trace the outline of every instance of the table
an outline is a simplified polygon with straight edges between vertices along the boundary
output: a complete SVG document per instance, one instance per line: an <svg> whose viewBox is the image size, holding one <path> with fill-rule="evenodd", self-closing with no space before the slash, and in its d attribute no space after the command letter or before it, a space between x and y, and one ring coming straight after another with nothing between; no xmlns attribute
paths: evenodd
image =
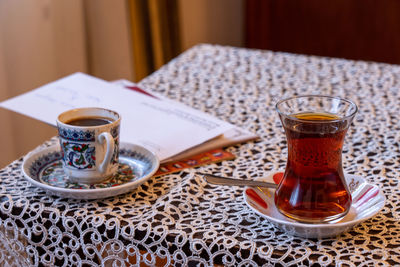
<svg viewBox="0 0 400 267"><path fill-rule="evenodd" d="M2 264L28 265L87 266L125 266L132 264L189 266L194 265L255 266L264 265L291 266L330 265L355 266L400 265L400 189L398 180L400 159L400 66L227 47L203 44L193 47L150 76L141 81L139 85L257 133L261 140L227 148L236 155L236 159L152 179L131 193L107 199L92 201L64 199L47 195L24 180L20 170L21 158L0 171L0 251ZM351 99L358 105L359 111L347 135L343 153L344 168L346 172L363 176L370 182L380 186L387 198L385 207L378 215L336 238L328 239L304 239L286 234L245 206L241 188L208 185L195 171L204 171L218 175L242 177L258 177L285 166L286 156L285 136L274 107L276 100L296 94L322 94L339 96ZM43 145L55 143L55 138Z"/></svg>

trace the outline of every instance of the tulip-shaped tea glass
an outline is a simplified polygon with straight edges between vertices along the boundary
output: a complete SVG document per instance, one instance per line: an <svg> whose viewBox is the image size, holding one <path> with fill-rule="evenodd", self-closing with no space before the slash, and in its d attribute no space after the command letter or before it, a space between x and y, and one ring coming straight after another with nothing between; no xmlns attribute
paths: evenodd
<svg viewBox="0 0 400 267"><path fill-rule="evenodd" d="M357 111L357 106L351 101L336 97L311 95L290 98L279 101L276 106L278 112L286 134L288 149L288 158L284 176L275 193L275 203L279 211L286 216L298 221L308 223L320 223L336 221L347 214L352 202L351 195L346 184L342 167L342 147L346 133Z"/></svg>

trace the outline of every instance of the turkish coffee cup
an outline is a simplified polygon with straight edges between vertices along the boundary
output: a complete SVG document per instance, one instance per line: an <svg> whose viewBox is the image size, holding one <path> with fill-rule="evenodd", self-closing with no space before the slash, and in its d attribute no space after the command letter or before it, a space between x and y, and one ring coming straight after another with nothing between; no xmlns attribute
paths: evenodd
<svg viewBox="0 0 400 267"><path fill-rule="evenodd" d="M68 176L71 182L80 183L92 184L101 182L113 176L118 170L119 147L119 137L121 117L117 112L102 108L92 107L94 108L78 108L66 111L60 114L57 119L57 126L58 130L63 162L63 169Z"/></svg>

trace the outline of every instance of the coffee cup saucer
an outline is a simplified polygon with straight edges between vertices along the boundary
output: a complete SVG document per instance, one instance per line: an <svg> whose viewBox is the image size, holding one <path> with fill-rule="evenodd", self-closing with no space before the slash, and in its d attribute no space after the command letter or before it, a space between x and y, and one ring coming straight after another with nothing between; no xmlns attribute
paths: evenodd
<svg viewBox="0 0 400 267"><path fill-rule="evenodd" d="M22 171L25 179L34 185L43 189L50 194L62 197L80 199L97 199L110 197L129 192L136 188L148 180L158 170L159 164L159 160L155 154L141 146L128 143L120 143L119 166L117 173L111 178L99 183L93 184L73 183L69 181L68 176L64 173L61 152L59 145L55 145L30 152L24 159L22 166Z"/></svg>
<svg viewBox="0 0 400 267"><path fill-rule="evenodd" d="M354 175L346 174L345 178L353 199L349 213L338 221L327 223L314 224L302 223L291 219L281 214L277 209L274 202L274 197L275 189L248 187L243 192L245 203L255 212L286 233L296 236L308 238L322 238L333 237L351 229L351 228L375 215L384 207L385 201L385 196L377 185L370 184L367 180L362 177ZM265 177L258 179L263 181L279 183L283 173L278 171L270 173Z"/></svg>

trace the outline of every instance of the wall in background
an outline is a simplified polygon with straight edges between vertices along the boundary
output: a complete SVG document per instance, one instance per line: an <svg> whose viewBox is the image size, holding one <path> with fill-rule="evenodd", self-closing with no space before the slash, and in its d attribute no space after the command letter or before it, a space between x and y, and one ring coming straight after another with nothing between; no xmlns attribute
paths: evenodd
<svg viewBox="0 0 400 267"><path fill-rule="evenodd" d="M181 25L182 48L185 50L199 43L206 43L236 46L244 46L244 10L244 0L179 0L179 4Z"/></svg>
<svg viewBox="0 0 400 267"><path fill-rule="evenodd" d="M0 5L0 62L0 92L1 100L18 95L75 71L87 71L86 56L86 48L84 42L83 11L81 2L77 0L62 0L58 1L40 0L35 1L27 0L14 1L10 0L1 0ZM45 124L18 114L0 108L0 115L2 126L0 142L1 151L0 156L0 163L1 167L16 159L57 133L55 129Z"/></svg>
<svg viewBox="0 0 400 267"><path fill-rule="evenodd" d="M0 168L7 164L9 161L13 160L16 155L16 150L12 133L11 124L11 112L6 111L4 110L0 110L0 123L1 127L0 142L1 151L0 156ZM6 69L5 65L0 63L0 95L0 99L5 99L8 97L8 93L6 90L7 86L6 85ZM0 62L4 62L5 61L4 57L4 53L3 44L0 38Z"/></svg>
<svg viewBox="0 0 400 267"><path fill-rule="evenodd" d="M101 0L34 0L0 0L0 101L23 93L77 71L91 73L101 78L110 80L122 78L133 79L133 66L131 62L128 17L125 0L113 1ZM0 109L1 136L0 141L0 168L28 152L51 137L57 134L55 128L29 118L4 109Z"/></svg>
<svg viewBox="0 0 400 267"><path fill-rule="evenodd" d="M295 1L289 0L246 0L246 47L306 54L383 62L400 64L400 1L396 0L379 1L375 0L338 0L334 1L304 0Z"/></svg>
<svg viewBox="0 0 400 267"><path fill-rule="evenodd" d="M132 47L129 24L128 1L124 0L111 1L105 0L18 0L0 0L0 101L21 94L74 72L82 71L107 80L124 78L134 80L134 69L131 51ZM236 46L243 46L243 0L178 0L182 48L185 50L199 43L209 43ZM0 109L1 136L0 141L0 169L58 133L55 128L40 122L4 109Z"/></svg>
<svg viewBox="0 0 400 267"><path fill-rule="evenodd" d="M129 10L127 1L123 0L112 1L106 0L85 0L84 3L85 16L87 36L86 36L89 70L90 74L103 79L108 80L124 79L133 80L134 74L134 69L132 57L132 46L130 33Z"/></svg>

